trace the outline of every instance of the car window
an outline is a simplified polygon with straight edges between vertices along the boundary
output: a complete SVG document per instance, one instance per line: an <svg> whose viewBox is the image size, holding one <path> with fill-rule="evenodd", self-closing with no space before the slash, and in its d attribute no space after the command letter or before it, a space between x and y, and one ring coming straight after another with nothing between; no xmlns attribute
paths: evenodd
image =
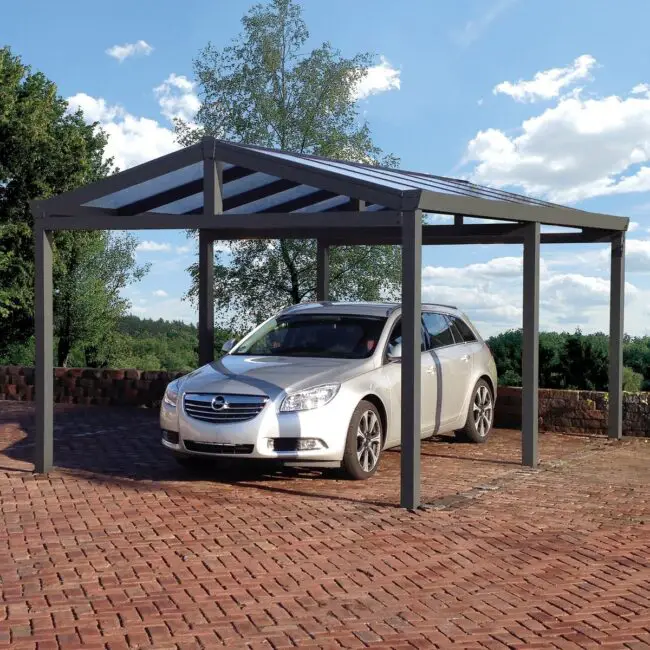
<svg viewBox="0 0 650 650"><path fill-rule="evenodd" d="M461 344L465 342L462 335L458 328L454 319L450 317L450 328L452 332L455 342Z"/></svg>
<svg viewBox="0 0 650 650"><path fill-rule="evenodd" d="M462 337L462 339L465 343L476 341L476 337L471 329L463 319L453 316L452 315L452 320L458 331Z"/></svg>
<svg viewBox="0 0 650 650"><path fill-rule="evenodd" d="M310 316L297 314L279 317L270 321L262 328L240 344L232 353L236 355L307 357L321 357L351 359L359 359L371 356L381 335L386 319L361 316L328 315L318 316Z"/></svg>
<svg viewBox="0 0 650 650"><path fill-rule="evenodd" d="M424 324L426 328L430 342L429 347L432 349L449 345L453 345L455 342L453 337L449 320L443 314L430 312L423 312L423 318Z"/></svg>
<svg viewBox="0 0 650 650"><path fill-rule="evenodd" d="M396 322L391 333L387 346L387 353L390 353L394 346L398 344L401 345L402 343L402 323L401 318ZM422 337L421 344L421 349L423 352L426 348L424 338L424 331L422 328L421 333Z"/></svg>

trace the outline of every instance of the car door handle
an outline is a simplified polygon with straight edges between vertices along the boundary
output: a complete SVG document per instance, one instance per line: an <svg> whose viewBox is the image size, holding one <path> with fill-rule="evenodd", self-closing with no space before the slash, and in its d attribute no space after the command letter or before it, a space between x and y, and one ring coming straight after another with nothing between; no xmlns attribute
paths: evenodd
<svg viewBox="0 0 650 650"><path fill-rule="evenodd" d="M469 361L469 356L467 353L465 356L464 354L461 358L462 361Z"/></svg>
<svg viewBox="0 0 650 650"><path fill-rule="evenodd" d="M435 375L436 374L436 370L435 366L430 366L426 368L426 373L431 375Z"/></svg>

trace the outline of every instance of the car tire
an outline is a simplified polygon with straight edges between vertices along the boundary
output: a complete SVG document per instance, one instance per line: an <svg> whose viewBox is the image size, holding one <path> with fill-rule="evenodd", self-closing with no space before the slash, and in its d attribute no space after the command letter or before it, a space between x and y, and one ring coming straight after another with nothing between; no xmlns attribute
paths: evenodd
<svg viewBox="0 0 650 650"><path fill-rule="evenodd" d="M364 400L359 403L352 416L348 429L345 449L342 464L342 469L347 477L354 480L364 480L370 478L377 470L379 463L384 440L383 424L377 407L370 402Z"/></svg>
<svg viewBox="0 0 650 650"><path fill-rule="evenodd" d="M474 443L485 443L489 436L494 420L494 401L492 389L485 379L480 379L475 386L471 396L466 423L463 429L457 432L461 438Z"/></svg>

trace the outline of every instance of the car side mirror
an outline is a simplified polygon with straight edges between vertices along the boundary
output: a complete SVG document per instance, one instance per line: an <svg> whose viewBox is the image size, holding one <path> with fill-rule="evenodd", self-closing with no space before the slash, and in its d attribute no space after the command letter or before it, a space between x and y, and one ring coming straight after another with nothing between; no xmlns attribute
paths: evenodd
<svg viewBox="0 0 650 650"><path fill-rule="evenodd" d="M402 356L402 346L401 342L389 347L387 354L388 359L392 361L400 361Z"/></svg>
<svg viewBox="0 0 650 650"><path fill-rule="evenodd" d="M229 353L234 347L236 343L236 339L232 338L228 340L222 345L222 352L227 353Z"/></svg>

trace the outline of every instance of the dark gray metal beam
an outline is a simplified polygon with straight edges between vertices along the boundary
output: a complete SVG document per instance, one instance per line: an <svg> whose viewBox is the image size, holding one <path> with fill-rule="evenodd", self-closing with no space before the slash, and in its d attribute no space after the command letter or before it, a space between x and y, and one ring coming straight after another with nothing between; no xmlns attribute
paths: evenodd
<svg viewBox="0 0 650 650"><path fill-rule="evenodd" d="M410 509L417 509L420 505L421 389L421 318L422 228L421 211L404 213L402 229L403 233L402 248L402 349L401 372L401 494L400 498L401 506Z"/></svg>
<svg viewBox="0 0 650 650"><path fill-rule="evenodd" d="M599 228L617 231L622 231L627 229L630 219L566 208L533 205L511 201L495 200L430 191L422 191L419 208L426 212L456 215L460 214L473 217L512 221L537 222L549 225L572 227Z"/></svg>
<svg viewBox="0 0 650 650"><path fill-rule="evenodd" d="M210 215L206 214L185 215L151 212L125 217L97 209L79 207L70 209L67 215L53 214L42 219L42 225L51 230L110 230L187 229L211 229L218 233L217 239L232 239L247 238L252 236L267 237L266 233L273 232L271 238L284 238L294 233L313 233L317 231L324 237L332 230L365 229L387 227L399 227L401 223L400 213L396 211L368 212L311 213L229 214ZM304 234L297 234L294 238L303 238Z"/></svg>
<svg viewBox="0 0 650 650"><path fill-rule="evenodd" d="M200 229L199 234L199 326L198 330L199 342L199 364L204 365L214 360L214 241L210 233ZM214 148L205 143L204 158L204 217L214 219L222 210L222 165L214 160Z"/></svg>
<svg viewBox="0 0 650 650"><path fill-rule="evenodd" d="M530 223L526 227L523 256L523 339L522 362L522 464L535 468L538 462L538 387L539 365L539 315L540 229L539 223Z"/></svg>
<svg viewBox="0 0 650 650"><path fill-rule="evenodd" d="M329 246L321 240L318 240L317 245L317 278L316 297L318 301L325 301L329 300Z"/></svg>
<svg viewBox="0 0 650 650"><path fill-rule="evenodd" d="M524 244L523 232L520 225L514 227L511 233L509 225L504 232L499 224L472 224L463 226L462 230L454 231L455 226L424 226L423 237L423 245L485 245ZM400 238L394 230L376 228L367 231L343 233L342 238L337 238L336 234L332 233L329 238L332 245L400 245ZM602 231L593 232L549 233L541 233L541 244L573 244L596 243L610 241L612 236L612 232ZM480 230L471 230L476 227Z"/></svg>
<svg viewBox="0 0 650 650"><path fill-rule="evenodd" d="M622 438L622 422L623 418L622 407L623 340L624 330L625 248L625 236L623 232L614 238L611 245L610 305L609 360L609 403L608 438L618 439Z"/></svg>
<svg viewBox="0 0 650 650"><path fill-rule="evenodd" d="M35 324L35 352L36 426L35 449L35 471L39 473L48 473L53 465L53 307L52 264L52 234L37 226L34 230L35 240L35 310L34 314Z"/></svg>

